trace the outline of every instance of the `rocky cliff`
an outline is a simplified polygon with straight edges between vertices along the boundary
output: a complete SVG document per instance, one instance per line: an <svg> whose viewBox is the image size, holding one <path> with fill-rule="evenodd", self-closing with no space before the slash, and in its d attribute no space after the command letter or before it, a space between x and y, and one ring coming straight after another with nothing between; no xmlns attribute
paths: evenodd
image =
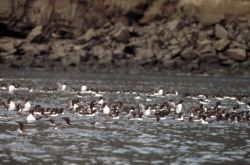
<svg viewBox="0 0 250 165"><path fill-rule="evenodd" d="M204 73L243 73L248 75L250 71L250 0L240 0L236 2L232 0L121 0L24 0L0 0L0 59L1 67L28 68L74 68L85 70L89 68L107 70L138 70L170 71Z"/></svg>

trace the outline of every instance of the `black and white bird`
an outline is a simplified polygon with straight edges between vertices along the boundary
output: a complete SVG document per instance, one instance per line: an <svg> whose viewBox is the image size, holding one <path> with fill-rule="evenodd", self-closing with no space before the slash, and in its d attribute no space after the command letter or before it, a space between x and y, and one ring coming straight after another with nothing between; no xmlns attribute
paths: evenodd
<svg viewBox="0 0 250 165"><path fill-rule="evenodd" d="M9 85L8 88L8 93L13 94L14 94L14 92L16 89L14 85Z"/></svg>
<svg viewBox="0 0 250 165"><path fill-rule="evenodd" d="M30 99L27 97L26 96L24 103L19 111L24 112L29 112L31 108L31 106Z"/></svg>
<svg viewBox="0 0 250 165"><path fill-rule="evenodd" d="M15 102L14 102L12 97L10 97L9 99L8 97L7 103L3 102L4 106L6 107L8 111L15 111L17 108Z"/></svg>
<svg viewBox="0 0 250 165"><path fill-rule="evenodd" d="M65 121L65 126L70 126L71 124L71 122L69 118L67 117L63 117L65 118L61 118Z"/></svg>
<svg viewBox="0 0 250 165"><path fill-rule="evenodd" d="M17 121L18 125L19 123L19 128L17 130L18 134L24 134L26 132L24 128L24 124L21 122Z"/></svg>

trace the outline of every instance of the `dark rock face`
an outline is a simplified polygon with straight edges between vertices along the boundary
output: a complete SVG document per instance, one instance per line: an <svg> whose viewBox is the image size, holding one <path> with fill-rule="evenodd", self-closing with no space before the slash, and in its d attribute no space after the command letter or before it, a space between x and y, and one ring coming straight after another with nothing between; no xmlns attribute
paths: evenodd
<svg viewBox="0 0 250 165"><path fill-rule="evenodd" d="M93 69L98 69L102 71L113 71L118 69L122 69L133 72L137 72L150 70L155 71L205 73L216 73L219 71L233 73L237 72L249 74L250 70L250 37L250 15L244 14L239 16L235 15L225 17L224 15L217 18L209 19L203 16L209 13L204 13L201 16L194 7L200 7L197 4L190 8L185 7L184 1L161 0L149 1L140 0L136 1L120 1L106 0L102 1L98 0L87 1L71 0L49 0L37 1L19 0L15 2L0 0L0 4L3 10L0 11L0 66L5 67L24 68L60 68L64 69L75 68L82 70Z"/></svg>

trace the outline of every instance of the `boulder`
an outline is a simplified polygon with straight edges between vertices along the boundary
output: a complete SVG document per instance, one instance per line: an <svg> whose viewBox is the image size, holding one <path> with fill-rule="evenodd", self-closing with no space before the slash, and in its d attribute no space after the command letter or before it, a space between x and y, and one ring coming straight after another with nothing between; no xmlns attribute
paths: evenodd
<svg viewBox="0 0 250 165"><path fill-rule="evenodd" d="M181 50L182 50L180 46L176 45L174 46L170 46L168 47L169 51L169 52L171 55L171 57L174 57L180 54Z"/></svg>
<svg viewBox="0 0 250 165"><path fill-rule="evenodd" d="M176 61L175 60L167 59L164 58L162 61L165 68L170 69L174 69L176 65Z"/></svg>
<svg viewBox="0 0 250 165"><path fill-rule="evenodd" d="M246 40L250 37L248 36L250 35L241 33L237 35L236 40L237 42L242 43L246 43Z"/></svg>
<svg viewBox="0 0 250 165"><path fill-rule="evenodd" d="M131 36L134 36L139 37L144 35L144 31L142 31L139 27L133 26L132 26L128 29L129 31Z"/></svg>
<svg viewBox="0 0 250 165"><path fill-rule="evenodd" d="M151 58L154 57L154 54L152 50L151 49L141 48L136 48L135 51L136 58L134 59L139 60L146 60Z"/></svg>
<svg viewBox="0 0 250 165"><path fill-rule="evenodd" d="M103 46L101 45L96 45L98 46L94 46L92 49L93 56L94 55L96 56L99 57L100 60L104 55L105 50Z"/></svg>
<svg viewBox="0 0 250 165"><path fill-rule="evenodd" d="M48 55L50 52L50 48L48 44L36 44L36 48L38 52L38 54L44 55Z"/></svg>
<svg viewBox="0 0 250 165"><path fill-rule="evenodd" d="M79 65L80 61L80 56L74 53L69 53L68 56L67 56L63 58L62 59L62 65L65 67L71 66L75 66Z"/></svg>
<svg viewBox="0 0 250 165"><path fill-rule="evenodd" d="M25 56L26 54L29 58L33 58L31 56L37 55L38 53L38 51L35 45L36 44L25 43L27 44L23 44L20 48L24 51Z"/></svg>
<svg viewBox="0 0 250 165"><path fill-rule="evenodd" d="M140 48L146 47L144 46L148 43L147 42L146 40L137 40L132 42L131 41L128 45L127 43L128 46L137 47L142 47Z"/></svg>
<svg viewBox="0 0 250 165"><path fill-rule="evenodd" d="M220 61L224 61L230 59L228 57L221 53L217 53L219 54L217 56Z"/></svg>
<svg viewBox="0 0 250 165"><path fill-rule="evenodd" d="M67 54L65 49L66 49L64 44L58 44L60 43L56 44L52 46L53 50L52 51L52 55L49 57L52 59L58 59L62 57L65 57Z"/></svg>
<svg viewBox="0 0 250 165"><path fill-rule="evenodd" d="M171 57L175 57L175 56L179 55L180 51L181 53L181 48L179 47L175 48L177 49L172 49L171 52Z"/></svg>
<svg viewBox="0 0 250 165"><path fill-rule="evenodd" d="M102 45L98 45L92 48L92 52L94 56L98 57L99 63L102 64L110 64L112 59L112 50L108 49L104 49L106 48Z"/></svg>
<svg viewBox="0 0 250 165"><path fill-rule="evenodd" d="M178 26L180 22L180 19L175 19L173 20L169 22L168 21L167 28L172 31L176 29Z"/></svg>
<svg viewBox="0 0 250 165"><path fill-rule="evenodd" d="M225 55L229 57L233 60L238 61L242 61L246 60L247 56L246 51L245 49L237 48L232 48L230 49L229 49L225 51Z"/></svg>
<svg viewBox="0 0 250 165"><path fill-rule="evenodd" d="M199 52L204 53L209 53L214 51L214 49L212 45L212 42L209 40L204 40L196 42L198 43L198 48Z"/></svg>
<svg viewBox="0 0 250 165"><path fill-rule="evenodd" d="M0 52L2 51L6 52L11 53L15 52L15 40L10 38L1 38L0 41Z"/></svg>
<svg viewBox="0 0 250 165"><path fill-rule="evenodd" d="M99 57L99 63L108 65L109 63L110 65L113 59L112 56L112 50L105 50L105 51L101 57L100 59Z"/></svg>
<svg viewBox="0 0 250 165"><path fill-rule="evenodd" d="M32 29L30 33L29 33L27 37L27 41L30 42L34 41L37 37L41 36L42 34L43 27L41 26L36 26L36 27Z"/></svg>
<svg viewBox="0 0 250 165"><path fill-rule="evenodd" d="M178 43L178 41L174 38L172 39L168 42L172 45L177 45Z"/></svg>
<svg viewBox="0 0 250 165"><path fill-rule="evenodd" d="M197 55L194 49L192 48L194 47L189 47L185 49L181 52L180 56L184 59L187 60L192 60L196 58L197 56Z"/></svg>
<svg viewBox="0 0 250 165"><path fill-rule="evenodd" d="M200 62L209 63L212 61L217 61L216 54L212 53L205 53L199 56L199 58Z"/></svg>
<svg viewBox="0 0 250 165"><path fill-rule="evenodd" d="M199 31L198 36L198 40L202 41L203 40L207 40L208 36L207 32L205 31Z"/></svg>
<svg viewBox="0 0 250 165"><path fill-rule="evenodd" d="M157 59L167 58L170 59L171 57L171 55L168 49L161 49L160 51L156 52L155 53Z"/></svg>
<svg viewBox="0 0 250 165"><path fill-rule="evenodd" d="M90 28L82 37L78 38L78 41L83 41L87 42L97 37L97 34L95 30L96 29Z"/></svg>
<svg viewBox="0 0 250 165"><path fill-rule="evenodd" d="M236 41L232 41L229 46L231 48L237 48L246 49L249 47L247 45Z"/></svg>
<svg viewBox="0 0 250 165"><path fill-rule="evenodd" d="M216 50L218 51L222 51L226 49L225 48L230 44L230 41L226 39L221 39L216 41L215 41L214 45Z"/></svg>
<svg viewBox="0 0 250 165"><path fill-rule="evenodd" d="M197 58L196 60L194 60L187 65L187 69L192 72L197 71L198 71L198 70L200 66L200 62Z"/></svg>
<svg viewBox="0 0 250 165"><path fill-rule="evenodd" d="M121 29L117 32L114 34L114 38L118 41L123 43L127 43L129 41L130 35L130 34L127 28L123 28Z"/></svg>
<svg viewBox="0 0 250 165"><path fill-rule="evenodd" d="M230 66L234 64L235 62L235 61L231 59L227 59L227 60L220 61L220 65L225 66Z"/></svg>
<svg viewBox="0 0 250 165"><path fill-rule="evenodd" d="M227 39L228 37L228 32L224 27L219 24L216 24L215 27L215 35L216 37L222 39L220 38Z"/></svg>
<svg viewBox="0 0 250 165"><path fill-rule="evenodd" d="M247 22L248 20L249 19L245 16L239 16L238 19L240 22Z"/></svg>
<svg viewBox="0 0 250 165"><path fill-rule="evenodd" d="M182 49L189 46L190 44L187 38L186 37L182 38L180 41L179 39L179 44Z"/></svg>

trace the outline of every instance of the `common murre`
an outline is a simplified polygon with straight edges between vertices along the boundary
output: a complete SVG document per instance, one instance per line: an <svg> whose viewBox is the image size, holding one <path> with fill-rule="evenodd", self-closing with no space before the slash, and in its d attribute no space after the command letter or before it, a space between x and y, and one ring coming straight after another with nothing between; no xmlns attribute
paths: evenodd
<svg viewBox="0 0 250 165"><path fill-rule="evenodd" d="M65 122L65 126L70 126L71 124L70 119L67 117L63 117L62 120L63 118Z"/></svg>
<svg viewBox="0 0 250 165"><path fill-rule="evenodd" d="M179 113L178 116L179 117L175 120L180 121L184 121L184 118L183 113Z"/></svg>
<svg viewBox="0 0 250 165"><path fill-rule="evenodd" d="M67 110L70 111L76 111L76 109L80 107L79 104L80 101L78 99L74 99L74 100L69 99L67 105Z"/></svg>
<svg viewBox="0 0 250 165"><path fill-rule="evenodd" d="M24 124L22 122L18 121L17 122L19 126L19 128L17 130L18 134L24 134L26 132L24 128Z"/></svg>
<svg viewBox="0 0 250 165"><path fill-rule="evenodd" d="M34 110L30 110L29 114L26 119L28 123L33 123L38 120L42 118L41 116L36 118L34 115Z"/></svg>
<svg viewBox="0 0 250 165"><path fill-rule="evenodd" d="M143 113L145 117L149 117L151 114L151 108L152 107L148 106Z"/></svg>
<svg viewBox="0 0 250 165"><path fill-rule="evenodd" d="M116 108L115 107L114 113L112 119L116 120L120 119L119 113L120 113L118 109Z"/></svg>
<svg viewBox="0 0 250 165"><path fill-rule="evenodd" d="M207 117L203 115L201 118L201 124L209 124L208 120L207 122L206 119Z"/></svg>
<svg viewBox="0 0 250 165"><path fill-rule="evenodd" d="M110 114L110 109L107 104L108 103L104 103L103 106L103 114L108 115Z"/></svg>
<svg viewBox="0 0 250 165"><path fill-rule="evenodd" d="M8 93L13 94L14 94L14 92L16 89L14 85L9 85L8 88Z"/></svg>
<svg viewBox="0 0 250 165"><path fill-rule="evenodd" d="M168 103L167 101L167 106L170 111L173 112L174 112L176 108L176 104L175 103L171 98Z"/></svg>
<svg viewBox="0 0 250 165"><path fill-rule="evenodd" d="M182 112L183 104L182 106L183 100L180 100L176 106L175 112L178 114Z"/></svg>
<svg viewBox="0 0 250 165"><path fill-rule="evenodd" d="M54 129L58 129L58 128L54 120L52 119L47 120L50 122L50 126L54 127L52 128Z"/></svg>
<svg viewBox="0 0 250 165"><path fill-rule="evenodd" d="M58 82L57 84L59 92L60 91L64 91L68 88L67 87L66 83L62 83Z"/></svg>
<svg viewBox="0 0 250 165"><path fill-rule="evenodd" d="M103 97L100 97L98 100L98 104L101 105L105 104L104 103Z"/></svg>
<svg viewBox="0 0 250 165"><path fill-rule="evenodd" d="M27 97L26 96L23 107L21 108L21 112L26 112L30 111L31 107L30 99Z"/></svg>
<svg viewBox="0 0 250 165"><path fill-rule="evenodd" d="M56 126L55 121L52 119L47 120L49 121L51 126Z"/></svg>
<svg viewBox="0 0 250 165"><path fill-rule="evenodd" d="M83 85L82 84L80 93L86 93L87 91L87 86L85 85Z"/></svg>
<svg viewBox="0 0 250 165"><path fill-rule="evenodd" d="M12 97L10 97L9 99L8 97L7 103L3 102L4 106L6 107L8 111L15 111L17 108L15 103L14 102Z"/></svg>

